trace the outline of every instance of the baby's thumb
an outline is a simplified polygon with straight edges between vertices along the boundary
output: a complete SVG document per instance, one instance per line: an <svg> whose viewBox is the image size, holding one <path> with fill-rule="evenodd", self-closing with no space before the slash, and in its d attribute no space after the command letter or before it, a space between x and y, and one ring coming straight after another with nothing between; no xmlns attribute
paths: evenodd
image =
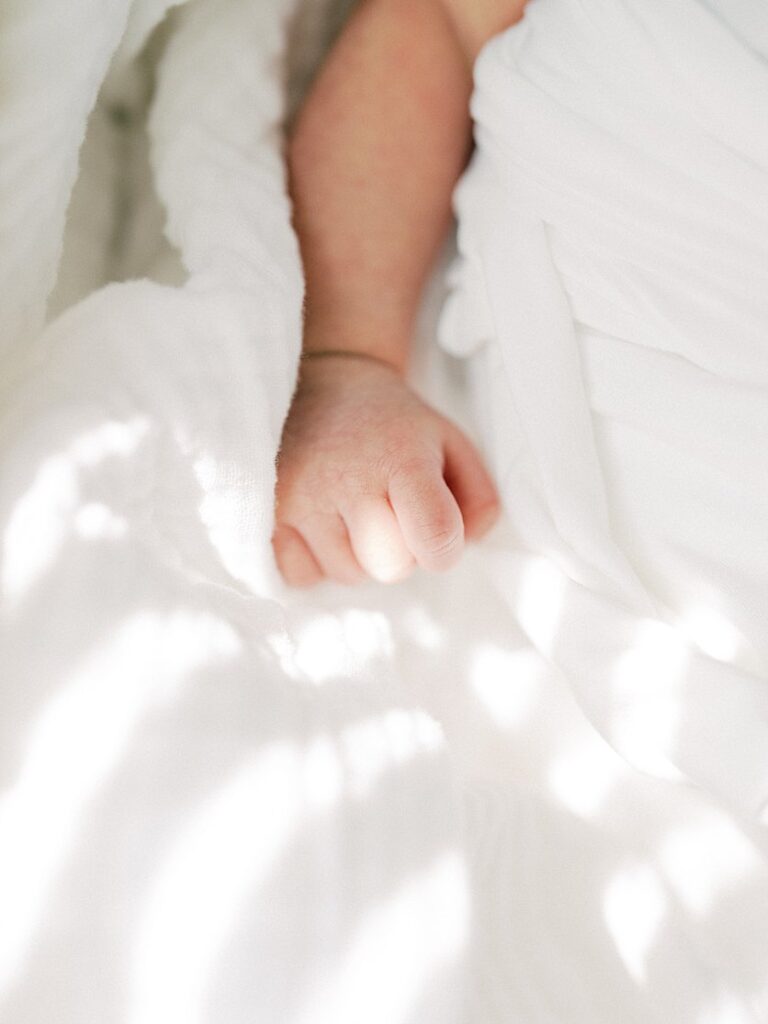
<svg viewBox="0 0 768 1024"><path fill-rule="evenodd" d="M462 432L452 424L448 424L444 444L444 477L460 508L464 522L465 538L477 540L485 535L497 521L500 510L500 501L495 485L476 448Z"/></svg>

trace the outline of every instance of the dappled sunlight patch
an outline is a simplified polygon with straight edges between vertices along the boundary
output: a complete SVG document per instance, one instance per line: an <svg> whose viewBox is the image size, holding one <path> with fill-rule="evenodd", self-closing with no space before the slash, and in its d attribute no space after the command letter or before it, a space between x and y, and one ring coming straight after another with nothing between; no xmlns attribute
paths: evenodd
<svg viewBox="0 0 768 1024"><path fill-rule="evenodd" d="M72 527L71 518L75 517L74 527L81 536L103 536L105 525L114 537L118 517L105 518L105 505L97 513L93 505L77 510L80 493L80 470L93 468L105 459L116 457L126 458L134 452L149 429L149 420L143 416L126 422L108 421L77 437L65 451L47 457L41 462L29 487L16 501L8 518L2 541L3 556L0 577L3 598L7 601L18 601L50 567Z"/></svg>
<svg viewBox="0 0 768 1024"><path fill-rule="evenodd" d="M622 774L617 755L596 735L591 742L575 745L559 750L549 767L547 780L551 791L558 801L578 816L587 819L594 819L602 809L611 794L620 782Z"/></svg>
<svg viewBox="0 0 768 1024"><path fill-rule="evenodd" d="M16 502L7 523L3 538L3 553L1 574L3 599L7 601L17 601L40 578L53 562L68 532L68 518L76 504L78 496L76 468L65 455L48 457L41 465L30 488Z"/></svg>
<svg viewBox="0 0 768 1024"><path fill-rule="evenodd" d="M427 867L410 876L385 900L365 913L336 969L331 971L318 990L310 992L303 1011L297 1017L298 1024L358 1024L362 1019L368 1024L403 1024L410 1019L419 995L440 969L459 957L466 942L468 927L468 885L464 864L459 854L451 850L441 854Z"/></svg>
<svg viewBox="0 0 768 1024"><path fill-rule="evenodd" d="M345 672L349 666L349 653L344 643L343 634L338 618L330 613L317 613L306 623L294 628L293 635L295 642L294 648L286 647L278 652L282 654L283 667L295 674L297 669L314 683L321 684Z"/></svg>
<svg viewBox="0 0 768 1024"><path fill-rule="evenodd" d="M231 465L232 452L220 451L216 453L199 454L190 460L195 480L201 492L195 512L205 531L207 541L212 545L225 570L233 579L244 583L251 592L262 596L269 593L273 557L265 555L269 546L264 543L273 498L271 480L258 473L253 473L250 479L244 477L241 469ZM188 439L178 439L181 449L185 452L190 443ZM271 460L265 459L262 471L272 472ZM250 509L247 516L244 511L246 505Z"/></svg>
<svg viewBox="0 0 768 1024"><path fill-rule="evenodd" d="M393 648L391 625L384 613L360 609L348 609L334 614L321 612L312 615L307 621L291 628L294 641L292 649L278 642L274 647L285 669L295 676L297 667L302 675L319 686L336 677L356 674L372 661L391 656Z"/></svg>
<svg viewBox="0 0 768 1024"><path fill-rule="evenodd" d="M708 1005L701 1007L697 1020L697 1024L760 1024L765 1019L764 1014L760 1012L760 1003L764 1003L764 999L759 1001L753 1001L751 1006L746 1006L742 994L721 990L713 993L709 998Z"/></svg>
<svg viewBox="0 0 768 1024"><path fill-rule="evenodd" d="M528 560L521 580L516 602L516 609L519 622L537 648L548 656L552 653L557 635L565 593L565 581L562 574L548 558L537 557Z"/></svg>
<svg viewBox="0 0 768 1024"><path fill-rule="evenodd" d="M136 943L133 1005L128 1024L167 1024L168 1020L194 1024L201 1019L205 998L228 938L240 922L243 906L270 874L298 835L313 827L313 820L347 800L366 800L385 773L441 746L443 734L425 713L395 708L383 714L308 738L305 742L281 740L271 744L239 770L198 808L188 825L177 835L161 869L153 880ZM429 968L457 950L466 927L465 879L458 855L444 856L423 880L409 881L391 904L367 915L343 963L341 983L345 998L355 1000L358 989L372 973L403 969L409 989L416 987L424 963ZM324 1018L313 1013L307 1019L314 1023ZM336 999L335 986L323 998ZM400 1017L380 1017L389 1024ZM365 963L367 956L376 957L376 963Z"/></svg>
<svg viewBox="0 0 768 1024"><path fill-rule="evenodd" d="M692 821L668 830L660 841L657 852L658 861L681 903L693 914L702 917L710 911L721 897L749 881L758 878L765 884L765 865L759 854L735 826L725 819L713 816L697 821Z"/></svg>
<svg viewBox="0 0 768 1024"><path fill-rule="evenodd" d="M299 826L303 812L304 756L295 742L279 741L265 748L255 760L238 769L198 810L176 839L153 883L140 925L135 953L133 1001L127 1024L195 1024L201 1019L206 994L217 957L240 918L243 902L252 888L265 878ZM322 751L318 759L328 766Z"/></svg>
<svg viewBox="0 0 768 1024"><path fill-rule="evenodd" d="M480 703L496 724L506 729L519 728L529 719L534 711L544 672L546 667L536 651L529 649L508 650L483 642L472 650L469 671L469 682Z"/></svg>
<svg viewBox="0 0 768 1024"><path fill-rule="evenodd" d="M18 780L0 801L0 849L1 853L0 900L4 916L0 930L0 991L9 984L42 915L50 883L75 842L79 824L87 806L117 764L143 714L160 703L171 699L189 672L207 663L233 658L241 648L239 638L227 624L208 614L178 612L169 617L146 612L135 615L87 656L62 687L47 701L35 722L25 748Z"/></svg>
<svg viewBox="0 0 768 1024"><path fill-rule="evenodd" d="M74 516L74 527L77 534L84 539L119 539L127 534L129 524L125 518L117 515L105 504L92 502L82 506Z"/></svg>
<svg viewBox="0 0 768 1024"><path fill-rule="evenodd" d="M448 643L448 634L446 628L438 622L434 615L429 612L427 608L420 604L409 607L402 613L401 620L403 626L413 640L422 647L428 650L438 651Z"/></svg>
<svg viewBox="0 0 768 1024"><path fill-rule="evenodd" d="M345 639L354 655L362 661L368 661L380 657L388 657L392 655L394 646L390 622L386 615L380 612L361 609L347 609L341 616Z"/></svg>
<svg viewBox="0 0 768 1024"><path fill-rule="evenodd" d="M70 456L75 463L84 467L94 467L106 458L116 456L125 458L133 453L150 428L150 419L145 416L137 416L127 421L107 420L76 438L69 450Z"/></svg>
<svg viewBox="0 0 768 1024"><path fill-rule="evenodd" d="M693 607L686 610L678 622L679 627L700 650L711 657L724 662L731 662L737 657L744 645L743 637L733 624L723 615L714 609L706 607Z"/></svg>
<svg viewBox="0 0 768 1024"><path fill-rule="evenodd" d="M646 864L637 863L624 866L608 881L602 898L604 918L620 957L631 977L638 982L645 981L648 956L653 948L655 938L667 912L668 899L663 885L655 871Z"/></svg>
<svg viewBox="0 0 768 1024"><path fill-rule="evenodd" d="M610 725L611 738L636 767L655 775L679 782L684 777L670 760L667 752L673 750L680 726L686 694L680 692L689 660L689 649L684 639L671 627L656 620L647 620L641 623L630 647L618 660L612 673L612 715Z"/></svg>

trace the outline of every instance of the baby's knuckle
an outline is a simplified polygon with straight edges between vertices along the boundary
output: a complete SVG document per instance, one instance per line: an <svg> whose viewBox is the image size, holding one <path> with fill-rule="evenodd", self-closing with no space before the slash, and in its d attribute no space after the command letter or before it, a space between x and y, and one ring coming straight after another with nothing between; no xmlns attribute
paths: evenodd
<svg viewBox="0 0 768 1024"><path fill-rule="evenodd" d="M390 455L387 460L389 478L393 481L405 481L411 483L423 477L433 471L436 466L436 460L426 452L412 452L404 453L402 450L395 455Z"/></svg>
<svg viewBox="0 0 768 1024"><path fill-rule="evenodd" d="M425 529L422 539L422 544L426 553L432 556L438 556L452 552L460 544L462 537L461 530L453 525L449 526L432 526Z"/></svg>

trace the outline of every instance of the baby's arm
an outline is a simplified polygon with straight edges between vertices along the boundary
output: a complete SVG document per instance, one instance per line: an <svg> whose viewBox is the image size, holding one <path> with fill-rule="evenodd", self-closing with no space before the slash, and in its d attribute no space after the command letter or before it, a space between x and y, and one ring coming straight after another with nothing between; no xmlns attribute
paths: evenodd
<svg viewBox="0 0 768 1024"><path fill-rule="evenodd" d="M477 536L494 521L498 504L495 490L474 449L458 429L418 399L403 381L414 318L423 284L450 218L450 196L469 153L471 62L483 39L519 16L521 0L364 0L348 23L301 111L289 152L292 194L307 283L305 355L278 462L278 499L274 545L278 564L289 583L311 583L325 575L349 583L368 575L381 579L400 578L416 563L436 570L454 563L465 536ZM350 353L342 356L318 355L329 351Z"/></svg>
<svg viewBox="0 0 768 1024"><path fill-rule="evenodd" d="M440 0L369 0L357 9L318 78L299 117L289 154L296 225L301 243L307 283L306 350L333 347L369 352L404 369L420 288L449 222L451 191L465 163L470 143L469 95L471 70Z"/></svg>

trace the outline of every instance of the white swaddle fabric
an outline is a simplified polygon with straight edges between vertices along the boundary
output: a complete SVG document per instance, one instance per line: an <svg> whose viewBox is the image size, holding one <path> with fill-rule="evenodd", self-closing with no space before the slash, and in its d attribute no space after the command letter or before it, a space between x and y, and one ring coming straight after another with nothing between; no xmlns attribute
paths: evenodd
<svg viewBox="0 0 768 1024"><path fill-rule="evenodd" d="M421 574L395 587L333 588L293 596L277 584L268 552L275 453L298 358L302 285L280 150L285 18L291 5L277 0L139 0L107 3L10 0L0 8L4 90L0 106L1 339L16 383L3 389L0 440L0 1019L23 1024L577 1024L762 1024L768 1017L768 857L759 813L766 796L765 497L765 69L757 50L768 36L764 5L753 1L533 0L523 23L488 46L477 67L478 153L459 191L463 262L443 327L443 344L466 353L475 405L505 497L509 520L444 578ZM463 413L459 368L431 346L424 379L450 416ZM143 104L151 164L131 177L143 154ZM153 233L165 213L169 242ZM41 334L58 265L57 293Z"/></svg>
<svg viewBox="0 0 768 1024"><path fill-rule="evenodd" d="M295 377L300 340L302 281L282 161L283 54L290 4L275 0L196 0L175 11L142 57L143 43L171 5L163 0L61 4L35 0L0 8L0 35L9 87L0 100L3 384L0 430L0 1019L18 1024L188 1024L451 1020L459 1014L466 921L466 883L455 782L442 733L402 683L387 621L375 607L290 609L277 599L270 546L276 449ZM129 259L134 223L151 204L148 192L158 193L183 268L178 285L151 279L158 263L173 264L168 248L151 236ZM132 74L152 97L147 126L152 166L130 178L142 131ZM89 114L100 91L81 170L89 177L74 210L69 203ZM56 313L40 333L58 269Z"/></svg>
<svg viewBox="0 0 768 1024"><path fill-rule="evenodd" d="M751 818L762 813L768 793L768 478L768 71L765 57L744 43L725 15L696 0L609 3L533 0L521 25L489 43L478 62L473 107L478 151L457 195L462 253L457 290L443 320L442 343L455 351L468 351L486 339L484 387L490 390L489 441L512 521L524 546L560 567L552 582L552 628L533 640L567 674L588 714L610 741L642 768L696 780ZM762 5L743 5L764 28L768 14Z"/></svg>

